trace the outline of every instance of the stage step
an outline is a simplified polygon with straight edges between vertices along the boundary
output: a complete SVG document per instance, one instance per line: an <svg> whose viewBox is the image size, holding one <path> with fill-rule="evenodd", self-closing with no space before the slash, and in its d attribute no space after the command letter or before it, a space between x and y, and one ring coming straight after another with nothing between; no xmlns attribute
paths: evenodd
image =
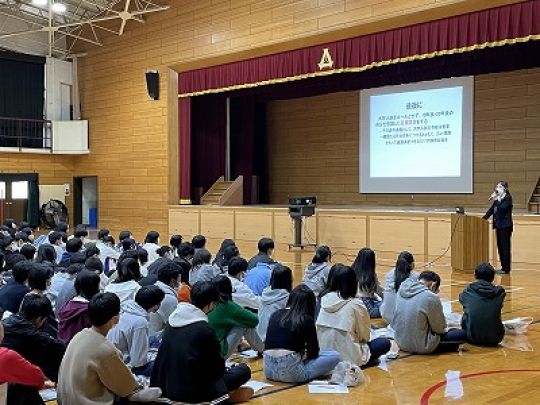
<svg viewBox="0 0 540 405"><path fill-rule="evenodd" d="M235 181L225 181L223 175L215 182L209 190L205 193L201 199L201 205L215 205L219 206L232 205L242 205L243 201L243 177L239 176Z"/></svg>
<svg viewBox="0 0 540 405"><path fill-rule="evenodd" d="M540 214L540 178L539 178L533 192L532 193L530 197L528 202L528 206L529 212L535 213L536 214Z"/></svg>

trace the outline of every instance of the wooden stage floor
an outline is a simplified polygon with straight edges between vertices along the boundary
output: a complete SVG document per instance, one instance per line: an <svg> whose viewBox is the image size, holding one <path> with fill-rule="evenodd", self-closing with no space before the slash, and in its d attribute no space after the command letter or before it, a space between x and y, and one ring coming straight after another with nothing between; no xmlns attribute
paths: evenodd
<svg viewBox="0 0 540 405"><path fill-rule="evenodd" d="M386 361L386 367L374 367L364 370L366 381L364 385L350 389L350 394L317 395L308 393L307 385L282 384L269 381L274 386L258 392L252 403L266 405L281 405L286 403L345 404L439 404L447 403L458 404L517 404L540 397L540 293L540 268L515 267L511 276L496 276L495 283L503 285L508 292L502 314L504 320L522 316L532 316L537 323L532 323L526 336L507 336L499 348L483 348L466 344L462 352L450 354L425 356L400 353L399 359ZM441 299L451 300L453 312L461 312L461 306L457 300L460 292L472 279L471 275L452 273L447 265L432 268L442 276ZM463 394L460 398L451 399L452 386L445 387L446 375L449 370L460 371ZM266 381L262 369L262 360L248 361L253 373L253 380ZM388 270L388 266L380 265L378 271L381 281ZM300 274L295 274L295 282L301 282Z"/></svg>

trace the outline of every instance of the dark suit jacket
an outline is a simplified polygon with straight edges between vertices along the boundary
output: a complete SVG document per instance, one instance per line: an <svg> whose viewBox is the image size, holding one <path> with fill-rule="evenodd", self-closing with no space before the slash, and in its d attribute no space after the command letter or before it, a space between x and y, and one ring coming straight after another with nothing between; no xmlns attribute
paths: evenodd
<svg viewBox="0 0 540 405"><path fill-rule="evenodd" d="M483 218L487 220L493 215L493 229L500 229L513 228L512 212L513 206L512 198L510 194L508 194L499 202L496 198L490 208L486 213Z"/></svg>

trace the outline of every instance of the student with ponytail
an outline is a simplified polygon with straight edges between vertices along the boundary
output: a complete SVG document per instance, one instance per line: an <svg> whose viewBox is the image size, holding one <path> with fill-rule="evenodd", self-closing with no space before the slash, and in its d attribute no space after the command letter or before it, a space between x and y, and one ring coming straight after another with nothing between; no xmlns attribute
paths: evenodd
<svg viewBox="0 0 540 405"><path fill-rule="evenodd" d="M306 266L304 276L303 283L313 290L316 297L318 297L325 287L327 283L330 270L330 266L329 262L331 261L332 254L329 247L324 245L318 247L311 263Z"/></svg>
<svg viewBox="0 0 540 405"><path fill-rule="evenodd" d="M414 268L414 256L409 252L403 250L398 257L395 268L390 271L386 276L386 285L384 289L384 294L380 309L382 318L389 324L391 324L394 314L395 302L397 293L403 281L404 281L410 277L417 279L417 274L412 271Z"/></svg>

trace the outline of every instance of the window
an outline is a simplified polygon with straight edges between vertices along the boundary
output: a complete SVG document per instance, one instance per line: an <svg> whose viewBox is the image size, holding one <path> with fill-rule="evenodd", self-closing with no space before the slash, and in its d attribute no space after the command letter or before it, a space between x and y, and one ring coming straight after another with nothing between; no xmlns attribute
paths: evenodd
<svg viewBox="0 0 540 405"><path fill-rule="evenodd" d="M6 184L3 180L1 183L0 181L0 199L5 199L6 197Z"/></svg>
<svg viewBox="0 0 540 405"><path fill-rule="evenodd" d="M11 183L12 190L11 191L11 195L12 199L28 199L28 181L17 181Z"/></svg>

